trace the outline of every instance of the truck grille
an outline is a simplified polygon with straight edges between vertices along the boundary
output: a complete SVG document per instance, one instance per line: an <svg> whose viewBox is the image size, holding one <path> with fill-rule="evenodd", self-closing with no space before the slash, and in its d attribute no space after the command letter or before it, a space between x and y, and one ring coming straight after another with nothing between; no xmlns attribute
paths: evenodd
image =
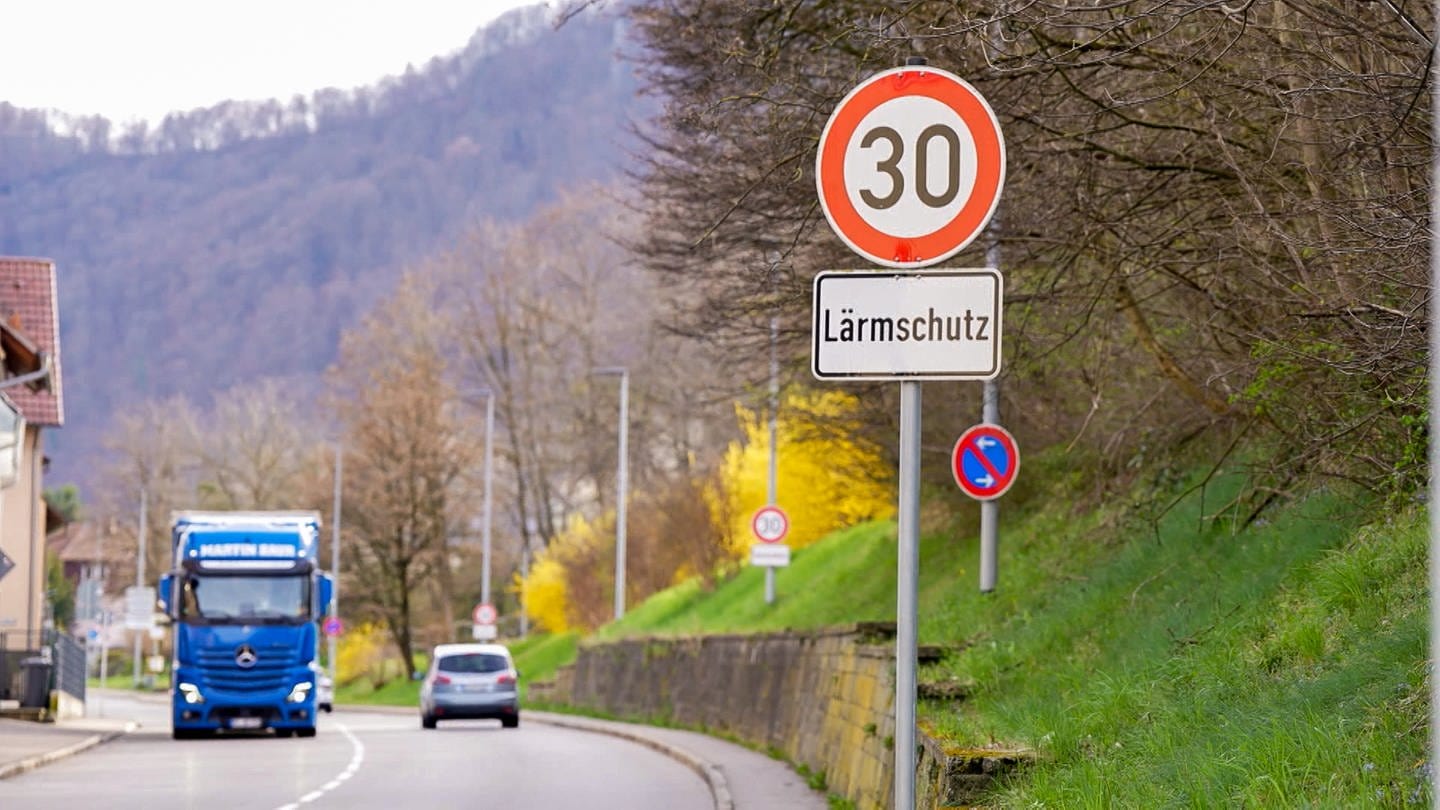
<svg viewBox="0 0 1440 810"><path fill-rule="evenodd" d="M214 649L201 651L198 657L202 688L218 689L231 692L272 692L292 685L290 672L298 662L298 654L292 649L263 648L257 651L257 659L253 666L244 669L237 665L235 649Z"/></svg>

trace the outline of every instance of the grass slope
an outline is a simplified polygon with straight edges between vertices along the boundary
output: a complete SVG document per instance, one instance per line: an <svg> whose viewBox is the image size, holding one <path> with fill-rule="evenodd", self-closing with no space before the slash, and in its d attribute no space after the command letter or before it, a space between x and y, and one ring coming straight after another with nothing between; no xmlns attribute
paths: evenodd
<svg viewBox="0 0 1440 810"><path fill-rule="evenodd" d="M1031 502L1047 505L1023 515L1005 509L999 590L984 596L976 588L977 539L943 531L921 539L920 641L953 645L961 650L921 674L925 679L954 679L972 684L968 700L920 706L921 721L931 732L965 747L1000 742L1036 749L1040 764L1003 787L995 802L1005 807L1393 807L1430 805L1426 757L1427 685L1426 515L1420 508L1377 517L1366 505L1321 489L1242 529L1221 513L1243 485L1239 476L1217 475L1198 482L1154 519L1139 519L1137 510L1112 507L1076 517L1063 491ZM776 605L763 604L763 571L747 568L707 592L692 582L655 595L597 637L760 631L894 618L896 551L893 524L873 523L840 532L796 553L791 567L778 571ZM532 680L573 658L575 637L529 641L516 658Z"/></svg>

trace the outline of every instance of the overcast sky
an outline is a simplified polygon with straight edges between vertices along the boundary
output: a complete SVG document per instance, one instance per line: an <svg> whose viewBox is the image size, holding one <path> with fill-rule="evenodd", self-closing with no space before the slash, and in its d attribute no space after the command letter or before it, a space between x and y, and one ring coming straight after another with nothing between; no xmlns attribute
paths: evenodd
<svg viewBox="0 0 1440 810"><path fill-rule="evenodd" d="M21 107L52 108L76 114L101 114L119 123L139 118L158 121L168 112L208 106L225 99L287 98L331 86L345 88L360 86L462 48L477 29L510 8L537 4L540 0L164 0L18 0L0 3L0 99Z"/></svg>

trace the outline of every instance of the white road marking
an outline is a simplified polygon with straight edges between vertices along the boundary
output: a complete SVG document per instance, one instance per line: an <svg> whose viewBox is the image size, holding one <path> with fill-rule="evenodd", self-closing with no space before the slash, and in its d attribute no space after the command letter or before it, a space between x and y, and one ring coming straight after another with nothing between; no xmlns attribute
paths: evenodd
<svg viewBox="0 0 1440 810"><path fill-rule="evenodd" d="M352 757L345 770L340 773L333 779L320 788L304 795L296 802L280 806L277 810L298 810L300 805L312 802L324 796L328 792L337 788L357 772L364 759L364 744L342 723L336 723L337 727L351 741L353 752Z"/></svg>

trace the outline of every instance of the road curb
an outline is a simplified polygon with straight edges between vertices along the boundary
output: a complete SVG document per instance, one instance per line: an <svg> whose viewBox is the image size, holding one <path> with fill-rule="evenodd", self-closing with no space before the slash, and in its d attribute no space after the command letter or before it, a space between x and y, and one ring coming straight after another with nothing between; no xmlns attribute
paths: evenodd
<svg viewBox="0 0 1440 810"><path fill-rule="evenodd" d="M131 732L138 728L138 724L128 721L124 728L96 734L65 747L17 761L0 765L0 780L7 779L79 753L115 738Z"/></svg>
<svg viewBox="0 0 1440 810"><path fill-rule="evenodd" d="M684 748L660 741L607 722L590 721L580 717L573 718L561 715L531 711L527 713L528 719L546 724L618 737L647 747L678 761L697 773L710 789L714 802L715 810L734 810L735 806L726 778L718 766L703 759Z"/></svg>

